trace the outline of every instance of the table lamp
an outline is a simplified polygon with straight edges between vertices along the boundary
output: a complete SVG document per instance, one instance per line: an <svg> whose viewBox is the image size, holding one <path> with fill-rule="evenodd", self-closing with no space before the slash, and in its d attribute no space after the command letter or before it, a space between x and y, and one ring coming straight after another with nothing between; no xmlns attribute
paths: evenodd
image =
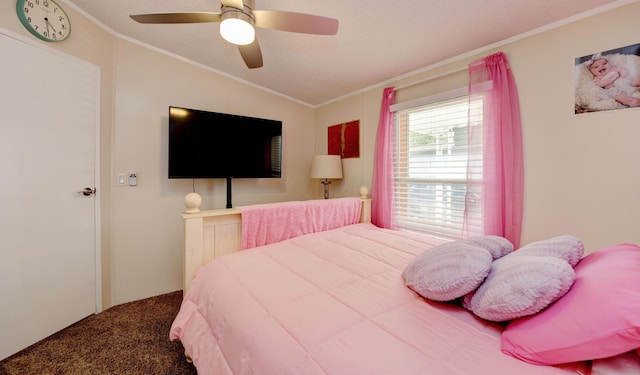
<svg viewBox="0 0 640 375"><path fill-rule="evenodd" d="M328 185L332 183L330 179L343 179L341 156L339 155L315 155L313 157L311 169L311 178L316 179L322 179L321 183L324 185L324 199L328 199Z"/></svg>

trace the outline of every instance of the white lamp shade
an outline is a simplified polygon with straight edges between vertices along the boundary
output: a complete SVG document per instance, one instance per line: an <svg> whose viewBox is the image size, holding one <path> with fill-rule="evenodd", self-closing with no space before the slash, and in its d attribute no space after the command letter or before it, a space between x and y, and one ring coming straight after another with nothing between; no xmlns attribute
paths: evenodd
<svg viewBox="0 0 640 375"><path fill-rule="evenodd" d="M343 177L341 157L340 155L315 155L312 161L311 174L311 178L324 179L342 179Z"/></svg>

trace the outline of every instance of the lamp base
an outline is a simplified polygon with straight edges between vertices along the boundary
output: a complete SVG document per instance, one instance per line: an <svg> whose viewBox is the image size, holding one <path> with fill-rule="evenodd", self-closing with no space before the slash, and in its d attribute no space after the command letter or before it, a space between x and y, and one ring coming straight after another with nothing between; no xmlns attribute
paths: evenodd
<svg viewBox="0 0 640 375"><path fill-rule="evenodd" d="M328 199L329 198L329 194L328 185L331 184L331 181L327 179L325 179L320 182L324 185L324 199Z"/></svg>

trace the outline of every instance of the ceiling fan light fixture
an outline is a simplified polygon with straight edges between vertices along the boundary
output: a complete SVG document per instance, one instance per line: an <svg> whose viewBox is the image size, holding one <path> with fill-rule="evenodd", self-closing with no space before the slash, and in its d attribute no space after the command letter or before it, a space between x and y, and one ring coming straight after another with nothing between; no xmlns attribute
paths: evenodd
<svg viewBox="0 0 640 375"><path fill-rule="evenodd" d="M223 12L221 16L220 33L225 40L233 44L240 45L247 45L252 43L255 39L255 35L254 20L249 15L239 10L235 9Z"/></svg>

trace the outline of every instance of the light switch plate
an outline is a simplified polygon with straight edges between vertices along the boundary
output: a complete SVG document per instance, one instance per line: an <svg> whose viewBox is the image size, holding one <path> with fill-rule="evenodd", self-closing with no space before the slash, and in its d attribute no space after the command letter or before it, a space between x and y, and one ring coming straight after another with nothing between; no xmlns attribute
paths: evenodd
<svg viewBox="0 0 640 375"><path fill-rule="evenodd" d="M135 172L129 172L129 186L137 186L137 173Z"/></svg>

